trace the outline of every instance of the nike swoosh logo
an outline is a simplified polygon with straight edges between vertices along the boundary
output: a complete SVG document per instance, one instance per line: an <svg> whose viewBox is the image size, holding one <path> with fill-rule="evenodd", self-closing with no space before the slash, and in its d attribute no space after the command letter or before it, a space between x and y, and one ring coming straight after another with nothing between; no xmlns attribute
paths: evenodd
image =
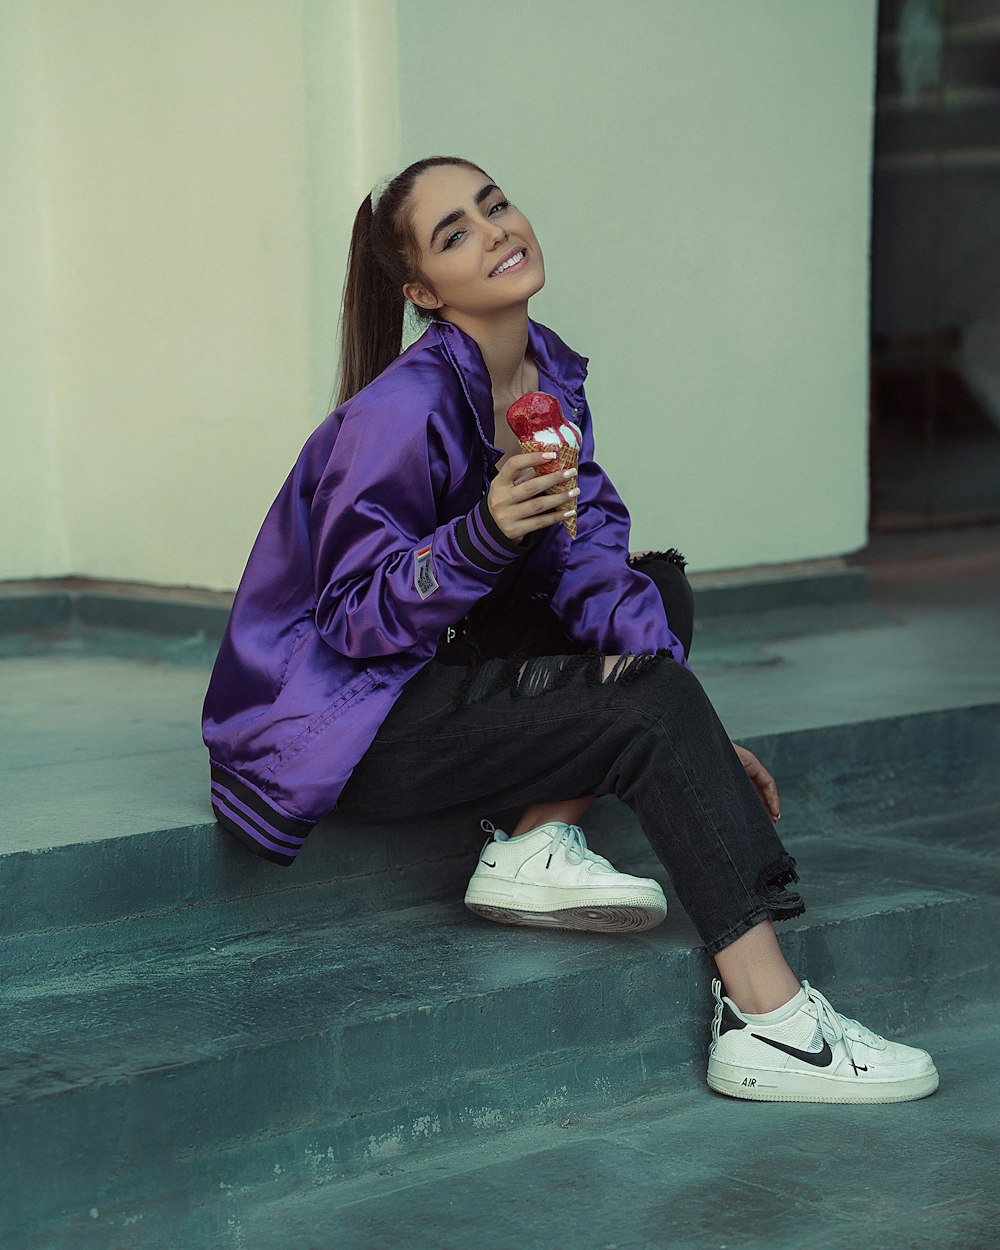
<svg viewBox="0 0 1000 1250"><path fill-rule="evenodd" d="M822 1067L828 1066L832 1063L833 1053L828 1041L824 1038L823 1047L818 1051L804 1051L767 1038L757 1034L752 1034L753 1037L776 1049L813 1066Z"/></svg>
<svg viewBox="0 0 1000 1250"><path fill-rule="evenodd" d="M496 862L493 862L482 860L480 862L492 868L496 868Z"/></svg>

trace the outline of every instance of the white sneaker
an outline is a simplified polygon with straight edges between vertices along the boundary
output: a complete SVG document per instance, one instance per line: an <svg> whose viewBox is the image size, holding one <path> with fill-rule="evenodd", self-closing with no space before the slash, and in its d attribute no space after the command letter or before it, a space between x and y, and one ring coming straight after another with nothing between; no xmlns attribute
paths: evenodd
<svg viewBox="0 0 1000 1250"><path fill-rule="evenodd" d="M493 835L485 844L465 897L466 906L483 917L501 923L611 932L633 932L652 928L664 919L667 908L662 889L654 879L633 877L617 871L608 860L588 849L581 828L561 822L549 822L514 839L485 819L481 826Z"/></svg>
<svg viewBox="0 0 1000 1250"><path fill-rule="evenodd" d="M728 997L721 996L721 981L713 981L716 1004L708 1064L708 1084L719 1092L736 1097L759 1100L852 1103L882 1103L908 1101L927 1096L939 1087L938 1073L931 1057L925 1051L884 1039L867 1028L835 1011L825 997L803 980L800 992L786 1005L764 1016L745 1016Z"/></svg>

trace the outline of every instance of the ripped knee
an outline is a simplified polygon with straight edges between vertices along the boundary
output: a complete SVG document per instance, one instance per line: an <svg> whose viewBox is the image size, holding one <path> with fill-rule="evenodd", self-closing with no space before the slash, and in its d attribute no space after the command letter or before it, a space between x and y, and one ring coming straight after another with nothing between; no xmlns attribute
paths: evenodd
<svg viewBox="0 0 1000 1250"><path fill-rule="evenodd" d="M536 657L521 664L512 691L514 698L521 694L535 695L566 684L572 672L582 668L588 685L594 685L629 680L659 656L647 654L630 654L605 656L592 653L581 656L551 657ZM573 661L587 662L573 665Z"/></svg>
<svg viewBox="0 0 1000 1250"><path fill-rule="evenodd" d="M654 655L625 653L624 655L604 657L603 672L603 682L615 682L621 680L628 680L636 674L632 671L638 666L639 671L648 666L647 662L660 657Z"/></svg>
<svg viewBox="0 0 1000 1250"><path fill-rule="evenodd" d="M669 652L662 648L659 652L607 656L594 650L574 655L523 657L490 660L469 669L457 696L456 706L461 707L493 697L506 689L511 698L535 697L566 687L577 677L581 677L586 685L592 687L630 682L654 664L674 661Z"/></svg>

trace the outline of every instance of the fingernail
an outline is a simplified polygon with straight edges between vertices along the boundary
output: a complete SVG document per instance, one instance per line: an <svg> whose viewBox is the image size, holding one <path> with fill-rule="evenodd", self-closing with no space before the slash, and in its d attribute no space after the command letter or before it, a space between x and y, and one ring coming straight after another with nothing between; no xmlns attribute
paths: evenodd
<svg viewBox="0 0 1000 1250"><path fill-rule="evenodd" d="M563 516L567 518L574 516L576 512L576 508L564 512Z"/></svg>
<svg viewBox="0 0 1000 1250"><path fill-rule="evenodd" d="M577 469L573 468L564 471L564 476L568 478L577 475ZM553 455L556 453L552 453Z"/></svg>
<svg viewBox="0 0 1000 1250"><path fill-rule="evenodd" d="M556 459L559 453L551 452L543 453L543 458L546 460Z"/></svg>

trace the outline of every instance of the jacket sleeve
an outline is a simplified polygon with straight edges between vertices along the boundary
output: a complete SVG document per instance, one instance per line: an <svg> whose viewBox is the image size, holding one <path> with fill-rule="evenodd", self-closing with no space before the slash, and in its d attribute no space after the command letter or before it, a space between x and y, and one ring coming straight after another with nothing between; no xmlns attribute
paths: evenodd
<svg viewBox="0 0 1000 1250"><path fill-rule="evenodd" d="M567 635L581 646L594 647L604 654L653 653L663 648L689 670L682 644L670 630L661 596L651 578L628 565L630 516L609 477L594 459L595 446L589 408L584 397L574 417L584 436L578 469L577 536L571 542L567 564L550 604Z"/></svg>
<svg viewBox="0 0 1000 1250"><path fill-rule="evenodd" d="M310 538L312 543L316 600L315 623L322 637L337 652L358 659L408 652L432 656L444 629L462 620L472 605L490 590L505 566L526 550L526 545L506 537L493 518L484 495L469 512L439 523L438 500L446 467L431 421L396 423L373 437L370 415L356 409L345 416L329 462L320 478L310 507Z"/></svg>

